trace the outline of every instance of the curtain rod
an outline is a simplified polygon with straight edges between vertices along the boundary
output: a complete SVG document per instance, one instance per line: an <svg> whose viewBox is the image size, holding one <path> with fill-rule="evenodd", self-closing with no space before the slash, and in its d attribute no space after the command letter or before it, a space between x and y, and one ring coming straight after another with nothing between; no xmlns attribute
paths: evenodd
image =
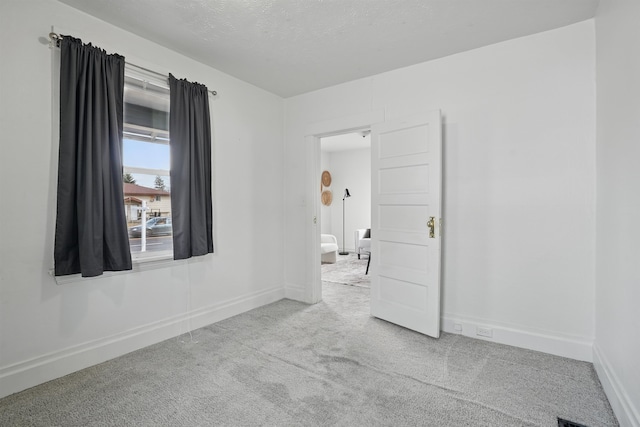
<svg viewBox="0 0 640 427"><path fill-rule="evenodd" d="M126 64L147 72L151 73L164 78L169 79L167 75L147 68L125 61ZM53 32L49 32L50 45L57 47L59 47L61 42L62 38L59 34ZM208 92L215 96L217 95L217 91L213 90L208 90Z"/></svg>

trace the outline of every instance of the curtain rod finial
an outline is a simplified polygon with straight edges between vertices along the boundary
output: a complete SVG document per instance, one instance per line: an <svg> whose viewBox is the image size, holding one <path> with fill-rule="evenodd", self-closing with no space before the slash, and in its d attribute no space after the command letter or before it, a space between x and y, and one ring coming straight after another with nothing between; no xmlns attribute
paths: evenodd
<svg viewBox="0 0 640 427"><path fill-rule="evenodd" d="M58 47L62 39L62 37L56 33L52 32L49 33L50 47Z"/></svg>

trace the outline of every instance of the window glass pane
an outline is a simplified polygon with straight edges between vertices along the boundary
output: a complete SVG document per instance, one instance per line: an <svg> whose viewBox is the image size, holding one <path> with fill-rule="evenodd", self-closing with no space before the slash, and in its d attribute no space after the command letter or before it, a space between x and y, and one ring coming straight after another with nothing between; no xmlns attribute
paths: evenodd
<svg viewBox="0 0 640 427"><path fill-rule="evenodd" d="M130 244L132 255L136 258L145 254L156 255L163 251L172 251L171 198L168 175L158 175L154 176L134 172L129 175L136 183L124 183L125 211L128 225Z"/></svg>
<svg viewBox="0 0 640 427"><path fill-rule="evenodd" d="M168 122L169 118L169 90L161 84L155 84L125 73L123 160L124 168L123 180L125 203L125 210L129 231L130 246L133 259L173 254L171 218L171 201L169 167L170 163Z"/></svg>
<svg viewBox="0 0 640 427"><path fill-rule="evenodd" d="M169 170L169 145L139 141L129 139L125 136L123 143L124 147L123 160L124 167L131 167Z"/></svg>

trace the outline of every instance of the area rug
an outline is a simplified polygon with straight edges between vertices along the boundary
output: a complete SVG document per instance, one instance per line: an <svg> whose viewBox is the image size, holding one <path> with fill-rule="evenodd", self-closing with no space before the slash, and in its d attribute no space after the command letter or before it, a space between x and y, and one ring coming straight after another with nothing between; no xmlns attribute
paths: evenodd
<svg viewBox="0 0 640 427"><path fill-rule="evenodd" d="M370 287L370 276L365 274L367 267L368 256L363 254L359 260L356 253L351 253L348 255L338 255L337 262L332 264L324 263L321 267L321 281L344 284L353 286L366 287Z"/></svg>

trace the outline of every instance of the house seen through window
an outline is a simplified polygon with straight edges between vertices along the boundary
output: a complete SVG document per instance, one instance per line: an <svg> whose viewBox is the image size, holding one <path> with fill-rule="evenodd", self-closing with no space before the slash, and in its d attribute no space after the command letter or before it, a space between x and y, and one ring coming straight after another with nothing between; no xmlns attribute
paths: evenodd
<svg viewBox="0 0 640 427"><path fill-rule="evenodd" d="M131 252L134 259L138 259L172 254L173 248L171 218L171 185L169 173L170 162L169 153L169 89L166 83L143 75L138 75L127 68L125 72L124 110L123 159L124 171L123 178L125 213L127 221Z"/></svg>

